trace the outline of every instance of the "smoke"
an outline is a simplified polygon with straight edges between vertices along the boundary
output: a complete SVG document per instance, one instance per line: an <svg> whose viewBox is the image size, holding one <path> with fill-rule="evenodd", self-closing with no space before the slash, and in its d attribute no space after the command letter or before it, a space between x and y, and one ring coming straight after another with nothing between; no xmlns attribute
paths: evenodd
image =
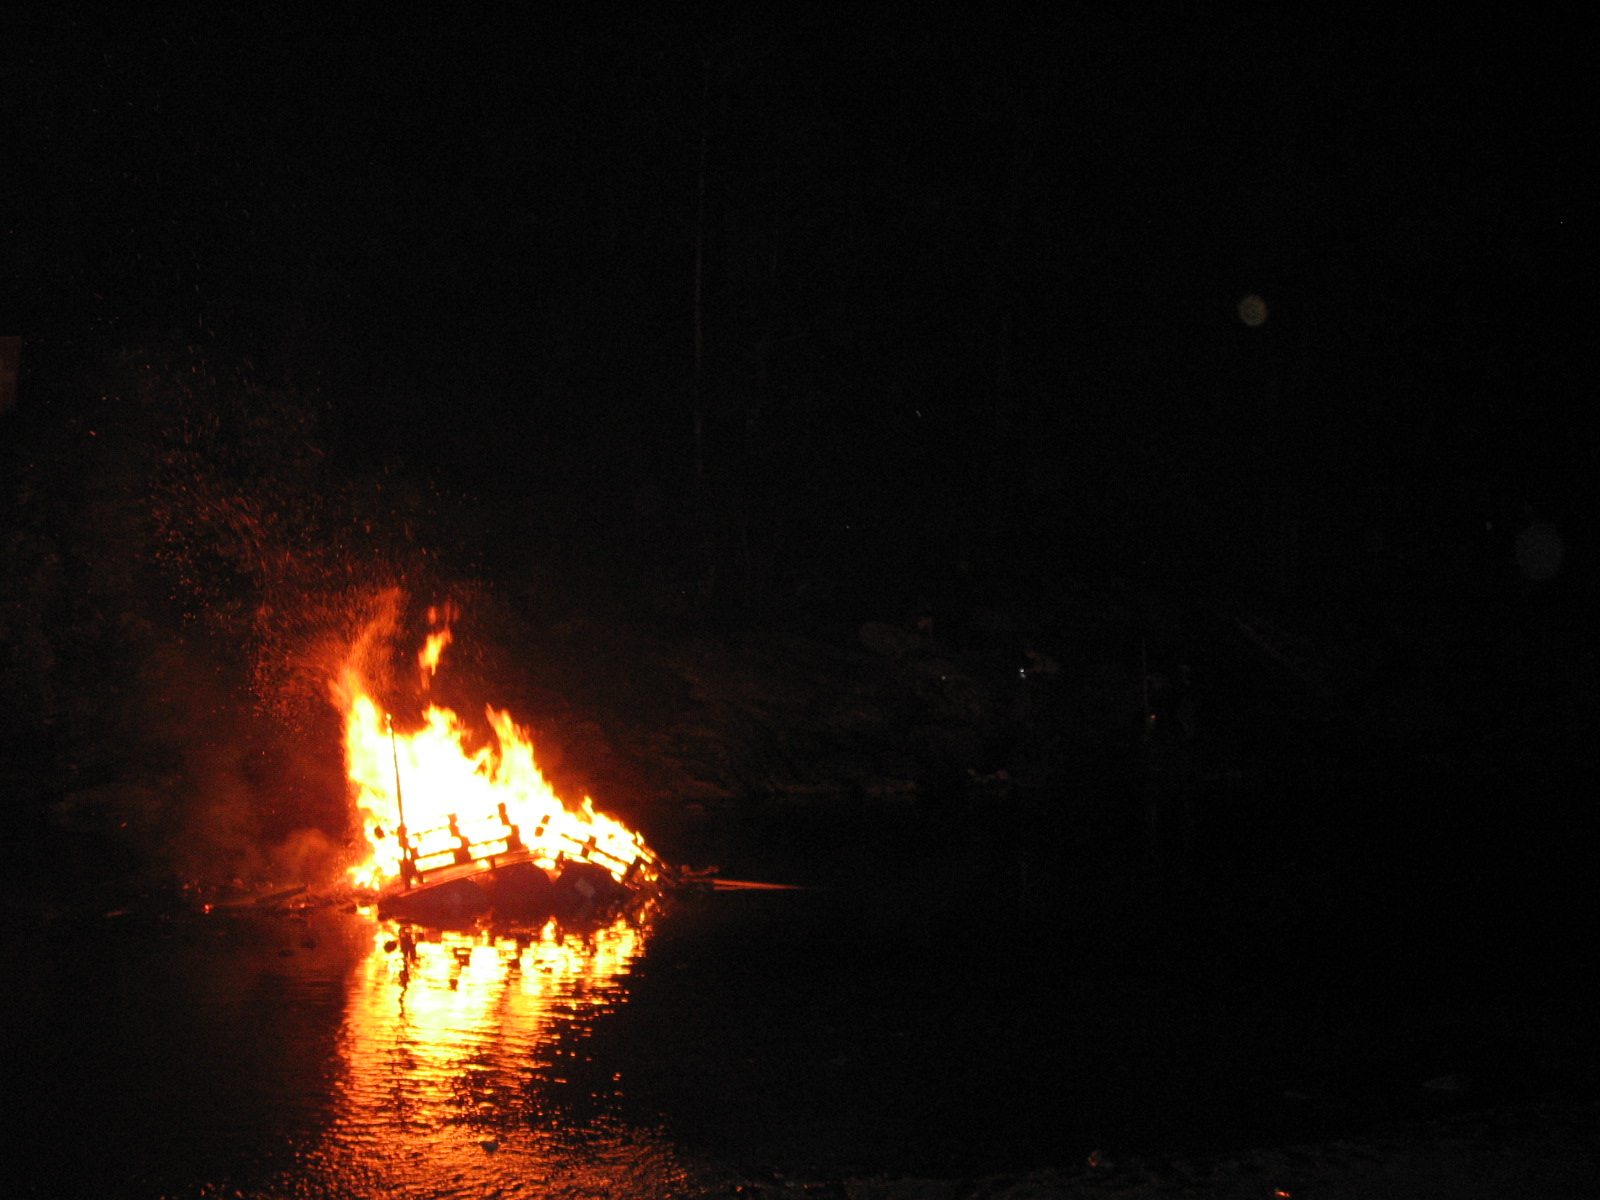
<svg viewBox="0 0 1600 1200"><path fill-rule="evenodd" d="M236 676L186 663L150 694L170 718L164 728L150 731L175 748L182 761L173 778L179 819L162 853L181 879L208 884L235 882L259 886L318 885L341 877L349 832L349 795L342 750L342 722L335 695L340 668L353 664L382 678L392 677L389 649L404 606L403 594L389 588L364 595L295 645L280 647L295 679L293 697L275 706L259 705L249 693L227 689Z"/></svg>
<svg viewBox="0 0 1600 1200"><path fill-rule="evenodd" d="M287 883L314 885L331 881L339 875L344 865L344 857L341 847L317 829L300 829L294 831L267 852L273 874Z"/></svg>
<svg viewBox="0 0 1600 1200"><path fill-rule="evenodd" d="M441 595L439 545L457 546L437 523L454 521L451 503L397 468L360 476L339 466L321 439L322 401L248 384L225 374L132 354L112 372L100 400L62 406L65 424L40 409L17 453L0 460L0 485L18 501L0 526L0 717L0 747L14 776L28 779L30 811L91 848L83 871L102 879L101 863L140 883L166 873L208 880L303 876L326 870L346 837L349 814L338 709L328 691L344 665L354 665L387 696L401 698L399 666L413 691L417 664L394 655L411 592Z"/></svg>
<svg viewBox="0 0 1600 1200"><path fill-rule="evenodd" d="M161 821L142 826L136 834L149 875L211 885L233 882L267 884L313 882L303 875L316 864L305 846L331 842L343 819L343 775L335 729L325 730L325 738L306 738L262 716L237 684L239 676L200 638L154 642L134 687L127 689L122 727L128 734L124 753L136 756L123 769L161 797Z"/></svg>

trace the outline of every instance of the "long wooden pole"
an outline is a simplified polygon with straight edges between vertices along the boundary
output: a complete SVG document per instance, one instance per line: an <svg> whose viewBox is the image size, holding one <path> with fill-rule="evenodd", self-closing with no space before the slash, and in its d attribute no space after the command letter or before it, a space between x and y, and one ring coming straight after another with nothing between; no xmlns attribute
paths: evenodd
<svg viewBox="0 0 1600 1200"><path fill-rule="evenodd" d="M412 872L407 857L409 851L403 807L403 798L396 737L393 725L392 714L385 714L391 742L392 759L395 778L397 812L399 823L396 832L401 851L401 872L402 878L408 888L412 880Z"/></svg>

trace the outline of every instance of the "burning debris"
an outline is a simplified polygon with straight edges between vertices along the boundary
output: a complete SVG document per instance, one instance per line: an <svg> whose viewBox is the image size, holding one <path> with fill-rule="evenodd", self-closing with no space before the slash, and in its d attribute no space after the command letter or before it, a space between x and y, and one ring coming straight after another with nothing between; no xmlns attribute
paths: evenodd
<svg viewBox="0 0 1600 1200"><path fill-rule="evenodd" d="M539 923L551 916L575 922L614 915L656 895L674 877L636 833L596 809L588 796L575 808L561 801L537 766L529 734L507 711L485 708L492 739L482 744L454 711L429 703L420 728L403 732L377 700L362 666L376 635L360 638L332 691L343 716L347 772L365 840L365 854L348 872L356 892L375 901L382 916L445 928L463 927L489 918L500 922ZM429 612L434 627L417 659L422 689L426 692L450 641L451 608Z"/></svg>

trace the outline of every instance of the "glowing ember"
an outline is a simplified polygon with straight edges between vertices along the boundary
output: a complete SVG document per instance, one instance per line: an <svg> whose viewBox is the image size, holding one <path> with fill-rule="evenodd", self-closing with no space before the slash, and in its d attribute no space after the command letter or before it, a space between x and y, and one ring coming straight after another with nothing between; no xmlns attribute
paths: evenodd
<svg viewBox="0 0 1600 1200"><path fill-rule="evenodd" d="M444 650L454 639L448 624L457 614L453 605L442 608L430 608L428 612L429 625L442 626L426 638L424 646L417 656L424 690L436 672Z"/></svg>
<svg viewBox="0 0 1600 1200"><path fill-rule="evenodd" d="M334 698L344 714L346 768L368 843L368 855L348 873L355 885L376 889L401 881L412 883L439 869L524 859L551 868L565 859L585 859L606 868L619 882L654 875L656 861L637 834L596 810L587 796L575 812L558 798L538 768L527 731L516 724L509 712L485 708L494 741L473 750L475 737L454 711L429 704L422 728L410 732L395 728L357 666L349 663L334 686ZM451 638L448 627L431 635L418 659L426 686Z"/></svg>

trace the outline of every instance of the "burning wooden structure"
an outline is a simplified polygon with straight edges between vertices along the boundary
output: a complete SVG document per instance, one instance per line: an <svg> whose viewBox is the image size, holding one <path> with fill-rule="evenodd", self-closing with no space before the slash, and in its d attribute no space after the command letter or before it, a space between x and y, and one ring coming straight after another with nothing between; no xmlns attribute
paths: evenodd
<svg viewBox="0 0 1600 1200"><path fill-rule="evenodd" d="M545 814L526 839L502 802L492 817L465 823L452 812L441 826L412 832L402 825L393 834L400 848L399 876L377 891L379 916L446 928L487 920L515 924L541 924L552 916L569 923L603 919L647 903L675 878L641 843L629 857L605 848L595 834L583 839L571 832L550 832L556 814Z"/></svg>
<svg viewBox="0 0 1600 1200"><path fill-rule="evenodd" d="M529 733L502 710L485 708L489 736L469 728L452 710L427 704L420 727L403 733L376 699L361 666L378 633L357 644L334 682L333 697L344 717L344 752L353 808L365 836L364 855L348 870L351 884L376 899L381 916L439 927L459 927L486 920L515 924L604 919L649 901L671 875L634 831L595 809L589 797L572 806L557 796L537 766ZM417 659L425 692L450 638L448 609L429 612L435 628Z"/></svg>

